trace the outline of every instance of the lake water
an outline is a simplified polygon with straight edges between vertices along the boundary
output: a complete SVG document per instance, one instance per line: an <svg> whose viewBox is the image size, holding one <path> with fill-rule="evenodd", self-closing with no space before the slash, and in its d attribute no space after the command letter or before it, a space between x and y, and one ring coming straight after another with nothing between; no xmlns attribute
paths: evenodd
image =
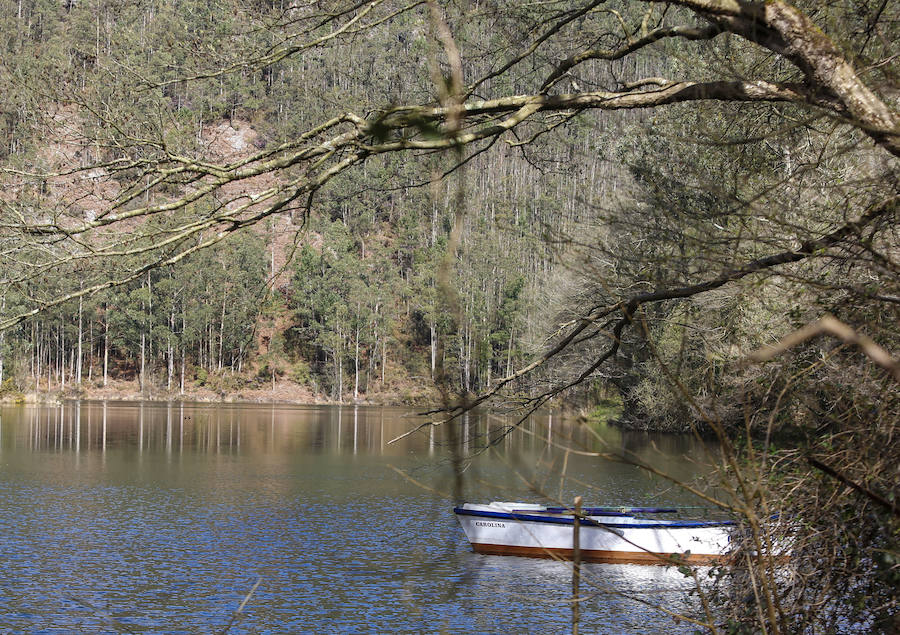
<svg viewBox="0 0 900 635"><path fill-rule="evenodd" d="M73 402L58 407L2 406L0 416L0 632L331 633L426 632L466 633L565 632L569 630L570 565L548 561L473 554L451 511L454 482L446 427L429 428L389 444L422 421L401 408ZM595 438L584 426L546 415L529 420L520 431L497 438L506 421L494 416L472 417L456 429L464 463L463 498L470 501L538 500L535 489L566 500L583 493L586 504L693 503L683 492L628 465L567 452L562 448L627 451L682 479L694 476L706 449L691 438L655 436L600 427ZM582 609L582 633L668 633L692 631L653 608L697 612L686 592L692 583L671 568L586 564L582 588L592 595ZM487 437L495 441L490 451L482 451Z"/></svg>

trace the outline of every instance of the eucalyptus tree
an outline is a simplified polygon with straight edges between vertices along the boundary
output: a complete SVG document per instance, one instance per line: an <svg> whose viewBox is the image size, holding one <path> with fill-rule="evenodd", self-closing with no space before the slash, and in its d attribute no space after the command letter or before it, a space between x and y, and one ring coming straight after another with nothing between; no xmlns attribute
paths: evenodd
<svg viewBox="0 0 900 635"><path fill-rule="evenodd" d="M322 359L323 371L330 366L330 382L333 398L343 400L346 348L349 337L352 299L348 294L351 278L355 272L354 244L341 221L334 221L325 227L326 244L318 253L309 246L305 246L298 260L294 278L295 299L297 310L297 331L303 340L313 345L317 351L314 357Z"/></svg>

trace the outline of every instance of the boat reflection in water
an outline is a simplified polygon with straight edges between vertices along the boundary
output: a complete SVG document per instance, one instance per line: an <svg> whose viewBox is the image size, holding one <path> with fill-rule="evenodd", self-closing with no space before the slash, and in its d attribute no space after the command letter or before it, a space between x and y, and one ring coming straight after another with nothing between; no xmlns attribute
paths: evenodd
<svg viewBox="0 0 900 635"><path fill-rule="evenodd" d="M636 516L677 512L671 508L584 508L579 522L580 556L583 561L620 564L712 564L723 560L728 550L733 521L669 520ZM485 505L467 503L453 510L475 552L487 554L572 559L575 521L572 510L535 504L510 502L495 502Z"/></svg>

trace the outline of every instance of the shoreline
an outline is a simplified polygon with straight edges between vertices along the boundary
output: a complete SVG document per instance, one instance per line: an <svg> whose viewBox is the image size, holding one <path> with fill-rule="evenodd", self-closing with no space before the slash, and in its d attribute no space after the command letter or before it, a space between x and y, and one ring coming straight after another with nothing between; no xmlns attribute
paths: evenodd
<svg viewBox="0 0 900 635"><path fill-rule="evenodd" d="M319 405L410 406L421 406L435 403L436 396L430 386L417 391L379 391L372 394L366 394L357 399L350 397L343 400L335 400L313 392L307 387L289 382L277 382L274 389L248 388L232 392L216 391L196 386L186 387L184 392L154 387L141 391L132 381L116 381L104 386L67 386L65 390L12 391L0 396L0 405L51 405L73 400L115 401L134 402L142 401L155 402L240 403L252 404Z"/></svg>

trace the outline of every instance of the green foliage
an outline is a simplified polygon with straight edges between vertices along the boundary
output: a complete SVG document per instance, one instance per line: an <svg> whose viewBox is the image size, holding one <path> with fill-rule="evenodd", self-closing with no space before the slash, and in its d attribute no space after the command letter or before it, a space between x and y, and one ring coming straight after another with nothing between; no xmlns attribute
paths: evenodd
<svg viewBox="0 0 900 635"><path fill-rule="evenodd" d="M587 414L588 421L595 424L604 424L609 422L621 415L622 409L622 405L621 400L616 400L604 399L597 403L593 407Z"/></svg>
<svg viewBox="0 0 900 635"><path fill-rule="evenodd" d="M202 377L202 387L215 393L222 397L235 394L246 388L250 387L250 382L246 376L234 374L228 371L219 371L209 372L203 371L202 376L198 371L198 383Z"/></svg>
<svg viewBox="0 0 900 635"><path fill-rule="evenodd" d="M24 401L24 395L16 384L12 377L6 377L0 385L0 399L16 401L17 403Z"/></svg>
<svg viewBox="0 0 900 635"><path fill-rule="evenodd" d="M294 362L290 365L289 376L290 380L301 385L310 385L312 378L312 373L309 364L304 360L299 360Z"/></svg>

